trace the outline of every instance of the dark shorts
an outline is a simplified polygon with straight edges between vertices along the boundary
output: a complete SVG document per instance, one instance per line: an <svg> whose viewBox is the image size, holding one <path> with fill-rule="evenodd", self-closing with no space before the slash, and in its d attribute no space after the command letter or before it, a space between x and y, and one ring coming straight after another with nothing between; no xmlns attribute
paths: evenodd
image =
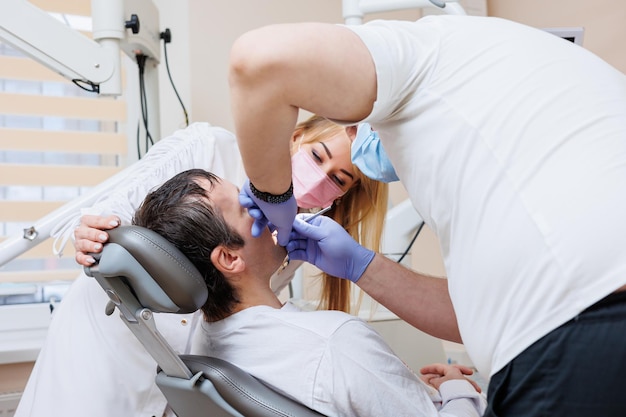
<svg viewBox="0 0 626 417"><path fill-rule="evenodd" d="M532 345L491 378L488 390L488 407L484 417L556 417L560 416L575 417L626 417L626 291L610 295L587 309L573 319L553 331Z"/></svg>

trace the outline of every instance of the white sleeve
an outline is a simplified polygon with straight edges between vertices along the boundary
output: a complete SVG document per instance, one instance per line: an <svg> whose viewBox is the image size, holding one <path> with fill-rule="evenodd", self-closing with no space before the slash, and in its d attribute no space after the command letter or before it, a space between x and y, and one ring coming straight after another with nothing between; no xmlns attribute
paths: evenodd
<svg viewBox="0 0 626 417"><path fill-rule="evenodd" d="M461 380L451 380L443 383L440 387L440 392L442 399L442 406L439 412L440 416L453 417L474 415L472 413L482 416L486 408L487 403L484 395L477 392L473 386L469 382Z"/></svg>
<svg viewBox="0 0 626 417"><path fill-rule="evenodd" d="M313 397L314 404L324 407L331 405L336 408L336 414L348 416L419 416L423 417L448 416L449 414L440 414L434 404L429 387L420 380L390 348L376 331L361 320L354 319L341 326L331 337L317 374ZM454 417L481 417L479 410L472 406L465 406L454 409L459 412ZM462 400L468 404L473 405L473 400ZM449 405L445 404L442 410L446 412ZM458 400L449 399L450 405Z"/></svg>
<svg viewBox="0 0 626 417"><path fill-rule="evenodd" d="M359 36L369 51L376 67L377 89L377 97L371 113L365 120L373 123L383 121L392 116L406 104L407 94L418 94L422 84L426 83L437 59L439 40L439 32L435 24L424 24L429 20L424 18L416 22L375 20L363 25L354 25L346 26Z"/></svg>
<svg viewBox="0 0 626 417"><path fill-rule="evenodd" d="M95 194L93 201L88 207L78 206L68 212L55 226L50 235L55 239L53 247L54 254L61 254L68 239L73 235L73 230L80 222L80 217L84 214L105 215L114 214L120 217L123 224L129 224L136 210L149 192L178 173L193 168L200 168L210 171L239 185L244 182L243 168L235 136L230 132L222 128L212 126L207 123L194 123L188 127L158 141L141 160L136 162L89 192Z"/></svg>

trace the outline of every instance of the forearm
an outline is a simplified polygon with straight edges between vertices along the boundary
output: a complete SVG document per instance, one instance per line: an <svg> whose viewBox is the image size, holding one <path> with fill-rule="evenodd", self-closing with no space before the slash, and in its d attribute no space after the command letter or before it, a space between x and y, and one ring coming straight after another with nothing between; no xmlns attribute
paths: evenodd
<svg viewBox="0 0 626 417"><path fill-rule="evenodd" d="M282 194L288 189L291 179L291 167L289 149L289 141L297 120L299 107L328 118L357 122L369 114L376 95L375 71L367 49L351 30L335 25L316 23L306 23L299 25L273 25L249 32L238 39L231 50L229 78L232 109L236 132L246 172L251 181L258 189L275 194Z"/></svg>
<svg viewBox="0 0 626 417"><path fill-rule="evenodd" d="M425 332L439 338L461 343L461 339L456 318L448 290L446 279L423 275L409 269L381 255L377 254L357 283L360 288L408 323Z"/></svg>
<svg viewBox="0 0 626 417"><path fill-rule="evenodd" d="M242 72L231 71L231 103L238 143L246 173L251 182L260 190L277 195L283 194L289 187L291 179L291 167L289 145L289 141L297 119L298 109L284 102L278 90L270 88L274 83L262 74L256 75L247 75Z"/></svg>

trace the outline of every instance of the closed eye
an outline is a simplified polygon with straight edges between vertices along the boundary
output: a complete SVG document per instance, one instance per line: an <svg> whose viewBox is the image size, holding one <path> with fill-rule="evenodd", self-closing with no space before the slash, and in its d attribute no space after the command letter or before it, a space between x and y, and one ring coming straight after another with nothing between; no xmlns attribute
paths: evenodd
<svg viewBox="0 0 626 417"><path fill-rule="evenodd" d="M342 179L339 177L335 175L334 174L331 178L341 187L344 187L346 184L346 182Z"/></svg>
<svg viewBox="0 0 626 417"><path fill-rule="evenodd" d="M313 158L316 162L320 164L323 162L321 157L319 153L314 149L312 149L311 153Z"/></svg>

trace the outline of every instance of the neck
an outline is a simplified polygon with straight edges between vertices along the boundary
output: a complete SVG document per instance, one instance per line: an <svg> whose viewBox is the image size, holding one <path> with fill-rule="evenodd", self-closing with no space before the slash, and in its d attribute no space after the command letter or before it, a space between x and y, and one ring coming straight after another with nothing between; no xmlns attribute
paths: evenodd
<svg viewBox="0 0 626 417"><path fill-rule="evenodd" d="M236 284L234 284L240 301L235 307L232 312L232 314L243 310L250 307L265 305L274 308L280 309L283 305L275 294L274 294L269 285L269 280L261 280L253 278L241 278L243 279L238 279Z"/></svg>

